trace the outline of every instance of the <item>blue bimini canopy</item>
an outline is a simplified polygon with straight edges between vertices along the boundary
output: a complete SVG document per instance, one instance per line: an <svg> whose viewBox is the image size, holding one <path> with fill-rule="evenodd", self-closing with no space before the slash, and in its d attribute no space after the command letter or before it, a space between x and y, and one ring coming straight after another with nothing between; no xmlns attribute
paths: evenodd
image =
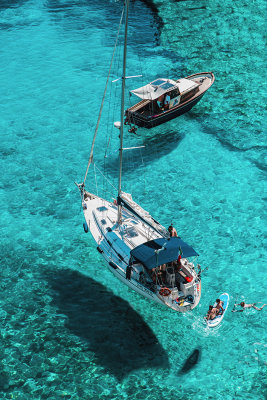
<svg viewBox="0 0 267 400"><path fill-rule="evenodd" d="M145 265L149 269L174 261L178 259L178 256L180 253L182 258L185 258L198 255L194 249L186 243L180 238L176 237L172 237L168 239L161 238L149 241L140 245L133 249L130 253L135 259Z"/></svg>

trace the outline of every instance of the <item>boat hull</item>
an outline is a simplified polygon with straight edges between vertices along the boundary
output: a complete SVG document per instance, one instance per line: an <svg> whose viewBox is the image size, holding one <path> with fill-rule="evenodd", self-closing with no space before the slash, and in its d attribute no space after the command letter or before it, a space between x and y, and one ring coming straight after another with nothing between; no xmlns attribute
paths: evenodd
<svg viewBox="0 0 267 400"><path fill-rule="evenodd" d="M213 73L209 72L200 73L189 76L185 78L200 82L202 78L207 78L210 82L205 82L205 86L200 84L199 92L193 95L185 101L170 109L159 113L152 113L148 115L140 110L135 112L134 110L141 102L134 106L126 110L125 114L126 116L126 121L130 124L132 124L149 129L153 128L180 116L184 114L190 110L198 103L213 83L215 79Z"/></svg>
<svg viewBox="0 0 267 400"><path fill-rule="evenodd" d="M120 270L116 269L115 269L108 264L108 269L112 272L114 276L127 286L141 295L157 303L164 304L160 298L154 293L150 290L145 287L135 280L128 280L126 279L126 275L121 272Z"/></svg>
<svg viewBox="0 0 267 400"><path fill-rule="evenodd" d="M148 117L142 117L142 116L135 113L132 115L131 122L135 125L149 129L153 128L167 122L180 116L191 110L196 104L200 101L204 94L202 94L202 95L195 99L189 103L181 107L176 109L171 112Z"/></svg>
<svg viewBox="0 0 267 400"><path fill-rule="evenodd" d="M176 299L170 298L163 301L161 296L158 295L145 287L135 280L127 280L126 275L119 270L112 267L108 262L108 267L115 277L130 288L144 297L157 303L170 308L176 311L183 313L194 309L199 303L201 296L201 281L196 285L199 289L195 289L195 300L194 304L185 304L187 305L177 307L175 300Z"/></svg>

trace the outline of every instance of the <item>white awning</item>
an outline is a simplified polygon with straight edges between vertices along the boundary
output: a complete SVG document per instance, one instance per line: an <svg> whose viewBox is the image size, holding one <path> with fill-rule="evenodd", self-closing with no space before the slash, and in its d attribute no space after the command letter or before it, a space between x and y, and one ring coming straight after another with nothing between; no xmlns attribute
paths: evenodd
<svg viewBox="0 0 267 400"><path fill-rule="evenodd" d="M198 86L199 86L199 84L191 80L183 78L180 78L176 83L178 86L179 90L181 94L189 91Z"/></svg>
<svg viewBox="0 0 267 400"><path fill-rule="evenodd" d="M177 88L182 93L186 92L198 86L196 82L183 78L177 81L172 80L163 78L159 78L144 86L137 89L130 91L141 99L154 100L158 98L162 95Z"/></svg>
<svg viewBox="0 0 267 400"><path fill-rule="evenodd" d="M132 93L139 97L143 99L154 100L156 99L167 92L174 89L178 87L175 81L169 79L159 78L148 84L144 86L137 89L131 91L131 94Z"/></svg>

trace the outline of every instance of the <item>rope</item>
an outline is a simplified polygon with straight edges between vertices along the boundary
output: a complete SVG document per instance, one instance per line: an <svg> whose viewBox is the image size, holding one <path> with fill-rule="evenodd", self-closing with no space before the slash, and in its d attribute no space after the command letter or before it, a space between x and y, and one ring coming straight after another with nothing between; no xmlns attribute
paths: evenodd
<svg viewBox="0 0 267 400"><path fill-rule="evenodd" d="M119 34L123 18L124 10L124 6L123 8L119 25L118 31L116 37L115 45L114 47L111 61L109 71L107 78L104 92L101 104L97 123L94 135L92 144L88 163L86 171L83 182L83 186L84 186L87 176L90 165L92 163L93 157L93 151L96 137L100 121L106 93L110 76L112 66L116 48L119 36Z"/></svg>
<svg viewBox="0 0 267 400"><path fill-rule="evenodd" d="M110 185L116 190L117 190L117 189L101 171L96 165L95 163L94 165L95 169L99 170L98 171Z"/></svg>

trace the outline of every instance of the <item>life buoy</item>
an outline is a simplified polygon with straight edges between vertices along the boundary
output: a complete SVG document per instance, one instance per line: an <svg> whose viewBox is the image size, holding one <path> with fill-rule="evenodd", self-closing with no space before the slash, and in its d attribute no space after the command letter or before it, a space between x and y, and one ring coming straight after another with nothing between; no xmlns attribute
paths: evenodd
<svg viewBox="0 0 267 400"><path fill-rule="evenodd" d="M171 290L168 288L161 288L159 292L160 295L163 296L169 296L171 294Z"/></svg>

